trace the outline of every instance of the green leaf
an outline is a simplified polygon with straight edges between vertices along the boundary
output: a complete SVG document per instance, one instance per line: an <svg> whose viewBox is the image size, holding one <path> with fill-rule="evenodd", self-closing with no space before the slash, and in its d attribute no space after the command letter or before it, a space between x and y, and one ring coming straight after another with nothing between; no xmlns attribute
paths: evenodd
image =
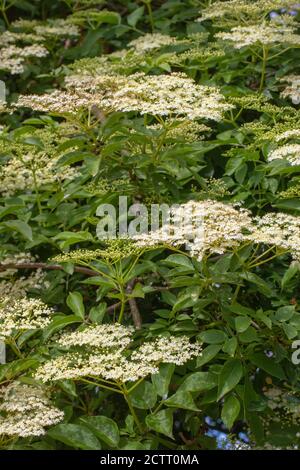
<svg viewBox="0 0 300 470"><path fill-rule="evenodd" d="M209 372L195 372L187 377L184 381L180 386L178 390L181 390L189 392L201 392L209 390L217 386L217 380L216 375Z"/></svg>
<svg viewBox="0 0 300 470"><path fill-rule="evenodd" d="M46 341L52 334L68 325L75 323L81 322L81 318L75 315L64 315L66 316L56 318L45 328L43 330L43 339Z"/></svg>
<svg viewBox="0 0 300 470"><path fill-rule="evenodd" d="M291 279L298 273L300 274L300 264L297 262L295 262L291 264L285 273L281 281L281 288L284 289Z"/></svg>
<svg viewBox="0 0 300 470"><path fill-rule="evenodd" d="M3 222L2 221L1 226L6 227L12 231L14 231L20 233L26 240L33 241L33 236L31 227L26 223L24 221L18 220L9 220L11 221Z"/></svg>
<svg viewBox="0 0 300 470"><path fill-rule="evenodd" d="M196 405L190 392L184 391L186 390L181 390L179 389L176 393L166 400L164 403L166 406L184 409L194 411L199 411L199 410Z"/></svg>
<svg viewBox="0 0 300 470"><path fill-rule="evenodd" d="M251 272L245 272L240 274L241 277L251 283L255 284L260 292L265 295L267 296L271 296L272 294L272 290L269 284L260 277L257 275Z"/></svg>
<svg viewBox="0 0 300 470"><path fill-rule="evenodd" d="M279 308L275 314L275 318L277 321L284 322L290 320L293 316L295 312L295 306L291 306L286 306Z"/></svg>
<svg viewBox="0 0 300 470"><path fill-rule="evenodd" d="M249 326L245 332L239 333L239 341L243 343L252 343L258 341L259 338L258 337L257 331L254 327L250 326Z"/></svg>
<svg viewBox="0 0 300 470"><path fill-rule="evenodd" d="M75 315L83 319L84 319L85 309L82 296L79 292L70 292L67 298L66 302L68 306L73 312Z"/></svg>
<svg viewBox="0 0 300 470"><path fill-rule="evenodd" d="M220 345L210 345L203 349L200 356L198 357L197 358L196 366L199 367L200 367L211 361L218 353L220 350L222 346Z"/></svg>
<svg viewBox="0 0 300 470"><path fill-rule="evenodd" d="M103 10L104 11L95 11L91 10L90 13L89 17L90 21L93 21L97 23L97 26L101 26L100 25L105 23L115 25L120 23L121 19L120 15L116 12Z"/></svg>
<svg viewBox="0 0 300 470"><path fill-rule="evenodd" d="M224 343L227 338L227 335L222 331L214 329L213 329L202 332L199 336L198 336L200 340L204 342L204 343L213 344L220 344Z"/></svg>
<svg viewBox="0 0 300 470"><path fill-rule="evenodd" d="M4 379L9 380L13 379L21 373L27 370L35 367L38 365L38 361L35 359L28 358L26 359L18 359L9 363L0 365L0 381L3 381Z"/></svg>
<svg viewBox="0 0 300 470"><path fill-rule="evenodd" d="M117 447L119 443L120 437L119 430L117 424L111 419L105 416L90 416L86 417L83 417L79 419L86 427L90 429L97 438L101 440L110 447Z"/></svg>
<svg viewBox="0 0 300 470"><path fill-rule="evenodd" d="M237 359L229 359L224 365L219 376L218 389L218 393L217 400L219 400L226 394L234 388L240 381L243 375L243 368L241 362Z"/></svg>
<svg viewBox="0 0 300 470"><path fill-rule="evenodd" d="M238 343L236 337L232 337L226 341L222 349L228 355L233 357L235 353Z"/></svg>
<svg viewBox="0 0 300 470"><path fill-rule="evenodd" d="M143 290L143 286L139 283L137 283L134 288L132 292L128 297L131 298L131 297L133 298L137 297L140 298L144 298L145 296L145 294Z"/></svg>
<svg viewBox="0 0 300 470"><path fill-rule="evenodd" d="M153 384L155 388L156 392L160 397L167 396L170 382L175 369L175 365L173 364L161 364L159 368L159 373L152 375L151 378Z"/></svg>
<svg viewBox="0 0 300 470"><path fill-rule="evenodd" d="M165 409L154 414L151 414L147 416L145 421L147 426L151 429L157 432L167 436L173 439L173 410L169 409Z"/></svg>
<svg viewBox="0 0 300 470"><path fill-rule="evenodd" d="M70 380L61 380L57 382L60 387L69 395L76 398L78 397L76 390L76 386L74 381Z"/></svg>
<svg viewBox="0 0 300 470"><path fill-rule="evenodd" d="M89 319L94 323L96 323L101 324L102 322L107 309L107 306L106 302L101 302L100 304L94 307L92 307L89 313Z"/></svg>
<svg viewBox="0 0 300 470"><path fill-rule="evenodd" d="M76 449L89 450L101 450L101 445L99 441L90 430L86 427L81 425L73 424L60 424L48 430L48 434L51 438L62 442L68 446Z"/></svg>
<svg viewBox="0 0 300 470"><path fill-rule="evenodd" d="M240 333L241 333L247 330L251 323L251 319L248 317L242 316L238 316L240 317L235 318L235 327L237 332Z"/></svg>
<svg viewBox="0 0 300 470"><path fill-rule="evenodd" d="M144 445L140 442L139 441L135 441L129 440L125 445L120 448L122 450L132 450L136 451L141 450L146 450Z"/></svg>
<svg viewBox="0 0 300 470"><path fill-rule="evenodd" d="M298 331L293 325L287 324L283 324L282 327L288 339L292 339L296 337L298 335Z"/></svg>
<svg viewBox="0 0 300 470"><path fill-rule="evenodd" d="M62 240L59 244L60 248L63 250L74 244L81 243L79 242L93 241L93 237L92 236L89 232L85 231L80 231L82 232L62 232L52 238L55 240Z"/></svg>
<svg viewBox="0 0 300 470"><path fill-rule="evenodd" d="M133 11L132 13L127 16L127 21L130 26L135 27L139 20L143 17L144 13L144 6L141 6Z"/></svg>
<svg viewBox="0 0 300 470"><path fill-rule="evenodd" d="M165 261L168 265L173 266L181 266L194 271L194 268L192 263L190 259L186 256L178 254L173 254L167 257Z"/></svg>
<svg viewBox="0 0 300 470"><path fill-rule="evenodd" d="M282 380L286 379L283 369L280 364L276 363L274 359L275 358L270 358L265 355L266 354L260 353L256 353L249 356L249 360L258 367L263 370L269 374Z"/></svg>
<svg viewBox="0 0 300 470"><path fill-rule="evenodd" d="M226 427L230 430L232 427L239 414L240 410L240 403L238 399L233 395L232 395L225 397L224 404L222 410L221 417Z"/></svg>
<svg viewBox="0 0 300 470"><path fill-rule="evenodd" d="M154 407L156 403L157 399L157 394L155 388L152 383L148 381L144 381L136 387L130 394L130 398L133 406L139 409L150 409Z"/></svg>
<svg viewBox="0 0 300 470"><path fill-rule="evenodd" d="M259 320L260 320L270 329L272 329L272 320L264 313L262 309L261 309L257 311L256 316Z"/></svg>

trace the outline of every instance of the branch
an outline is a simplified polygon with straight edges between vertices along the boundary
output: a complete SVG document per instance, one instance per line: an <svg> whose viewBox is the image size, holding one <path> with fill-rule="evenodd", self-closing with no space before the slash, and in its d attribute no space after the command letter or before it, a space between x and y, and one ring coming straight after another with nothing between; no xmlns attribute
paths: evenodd
<svg viewBox="0 0 300 470"><path fill-rule="evenodd" d="M60 265L52 265L45 263L41 263L38 262L34 263L17 263L1 264L0 262L0 273L1 271L5 271L8 269L33 269L56 270L63 270L63 267ZM90 276L96 276L97 274L96 272L90 269L84 267L76 266L74 268L74 272L76 272L84 274Z"/></svg>

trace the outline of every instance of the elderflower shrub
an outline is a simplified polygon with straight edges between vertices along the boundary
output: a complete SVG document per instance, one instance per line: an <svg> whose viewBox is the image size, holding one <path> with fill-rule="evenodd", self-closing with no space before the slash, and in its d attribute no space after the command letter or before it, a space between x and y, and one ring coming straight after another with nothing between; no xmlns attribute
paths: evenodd
<svg viewBox="0 0 300 470"><path fill-rule="evenodd" d="M236 0L156 2L89 0L39 1L26 10L17 2L2 2L0 54L1 91L0 122L0 449L106 450L141 449L166 450L215 449L218 444L213 436L219 426L228 438L223 448L293 449L299 446L299 351L294 347L300 336L299 305L300 269L299 157L300 133L299 90L299 4L288 0ZM112 240L101 235L104 223L116 235ZM138 231L130 237L123 231L126 223ZM115 217L98 216L106 206Z"/></svg>

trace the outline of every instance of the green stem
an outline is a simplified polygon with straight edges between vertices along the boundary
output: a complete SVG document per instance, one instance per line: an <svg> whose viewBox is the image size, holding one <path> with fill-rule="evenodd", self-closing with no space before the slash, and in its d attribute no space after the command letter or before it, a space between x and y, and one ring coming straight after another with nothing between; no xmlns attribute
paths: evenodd
<svg viewBox="0 0 300 470"><path fill-rule="evenodd" d="M42 207L40 198L40 194L38 188L37 180L36 178L36 174L34 170L32 170L34 185L34 187L36 195L37 204L40 216L41 214L42 216Z"/></svg>
<svg viewBox="0 0 300 470"><path fill-rule="evenodd" d="M259 93L263 93L262 92L265 82L266 70L266 66L268 59L268 49L263 44L263 50L262 67L261 78L260 82Z"/></svg>
<svg viewBox="0 0 300 470"><path fill-rule="evenodd" d="M271 60L283 54L291 49L291 47L289 47L269 57L269 60Z"/></svg>
<svg viewBox="0 0 300 470"><path fill-rule="evenodd" d="M80 378L80 381L86 383L103 388L106 390L117 393L122 394L122 392L117 389L115 389L111 387L109 387L100 383L95 382L87 380L88 379Z"/></svg>
<svg viewBox="0 0 300 470"><path fill-rule="evenodd" d="M238 285L237 286L234 293L231 304L233 305L236 302L241 286L240 284Z"/></svg>
<svg viewBox="0 0 300 470"><path fill-rule="evenodd" d="M260 255L255 258L252 258L248 264L247 262L247 267L249 268L253 265L255 266L258 261L262 258L268 253L277 247L274 245L273 245L266 250ZM256 248L255 253L257 250Z"/></svg>
<svg viewBox="0 0 300 470"><path fill-rule="evenodd" d="M6 13L5 9L2 9L1 12L6 25L8 28L10 25L10 24L7 16Z"/></svg>
<svg viewBox="0 0 300 470"><path fill-rule="evenodd" d="M140 379L132 386L132 387L127 390L127 391L129 395L139 384L143 382L144 378L144 377Z"/></svg>
<svg viewBox="0 0 300 470"><path fill-rule="evenodd" d="M151 0L144 0L144 3L145 1L148 12L150 25L151 26L152 34L154 31L154 22L152 10L151 4Z"/></svg>
<svg viewBox="0 0 300 470"><path fill-rule="evenodd" d="M260 262L249 266L249 269L252 269L253 268L269 262L278 257L279 255L277 252L276 254L271 257ZM281 255L285 253L280 253L280 255ZM286 253L289 251L284 252Z"/></svg>
<svg viewBox="0 0 300 470"><path fill-rule="evenodd" d="M130 398L128 391L124 384L123 390L123 394L125 399L127 403L131 414L138 428L140 433L143 434L143 428L135 411Z"/></svg>
<svg viewBox="0 0 300 470"><path fill-rule="evenodd" d="M121 293L122 295L121 301L121 305L118 321L118 323L121 323L123 319L125 307L126 300L124 294L123 290Z"/></svg>
<svg viewBox="0 0 300 470"><path fill-rule="evenodd" d="M154 409L152 414L156 414L161 408L164 404L164 400L161 400L160 402L155 409Z"/></svg>

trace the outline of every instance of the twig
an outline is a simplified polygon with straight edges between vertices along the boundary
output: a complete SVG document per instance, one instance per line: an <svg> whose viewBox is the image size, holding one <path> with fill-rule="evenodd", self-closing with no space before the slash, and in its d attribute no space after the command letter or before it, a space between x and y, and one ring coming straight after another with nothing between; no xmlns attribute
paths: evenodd
<svg viewBox="0 0 300 470"><path fill-rule="evenodd" d="M137 303L135 299L136 298L131 298L128 300L131 312L132 319L136 329L138 330L142 328L142 322L141 315L139 311ZM135 282L136 284L136 279L134 279L129 282L127 286L126 291L127 294L131 294L134 288Z"/></svg>
<svg viewBox="0 0 300 470"><path fill-rule="evenodd" d="M118 302L110 306L106 309L106 313L113 314L118 307L120 306L121 302Z"/></svg>

